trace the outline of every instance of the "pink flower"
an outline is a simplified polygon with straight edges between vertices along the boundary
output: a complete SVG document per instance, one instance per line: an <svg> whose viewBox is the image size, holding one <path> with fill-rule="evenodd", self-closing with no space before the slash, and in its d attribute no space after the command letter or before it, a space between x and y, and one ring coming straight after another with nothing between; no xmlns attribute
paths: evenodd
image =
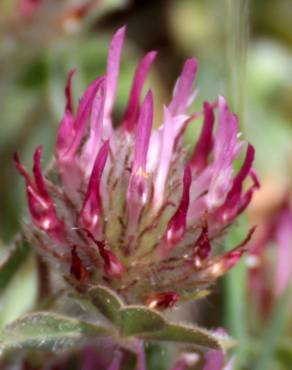
<svg viewBox="0 0 292 370"><path fill-rule="evenodd" d="M254 299L256 299L261 316L265 318L269 314L275 300L280 298L290 284L292 277L292 213L291 200L287 195L278 209L264 224L261 232L255 241L251 246L250 253L250 261L254 262L250 267L250 284Z"/></svg>
<svg viewBox="0 0 292 370"><path fill-rule="evenodd" d="M19 12L21 16L28 19L34 16L34 15L38 10L42 4L42 1L44 0L20 0L19 5Z"/></svg>
<svg viewBox="0 0 292 370"><path fill-rule="evenodd" d="M202 286L206 286L234 266L245 250L253 230L248 235L247 239L233 250L217 256L214 246L237 217L246 208L259 184L252 166L255 149L248 143L245 159L239 172L235 173L233 163L244 150L246 143L238 139L238 120L235 114L231 113L224 97L220 96L214 104L205 103L203 111L196 114L189 114L188 110L195 96L193 86L197 69L197 61L193 58L186 61L175 87L170 103L164 107L164 119L159 129L152 129L154 105L154 99L151 90L142 98L143 86L151 65L156 57L156 52L149 52L137 66L128 102L120 124L114 127L112 118L118 82L120 61L126 28L120 28L113 37L109 50L106 74L93 81L85 91L75 112L73 107L71 88L74 71L70 71L65 91L67 102L57 135L54 171L43 177L40 168L41 148L37 149L34 160L34 179L29 176L16 156L17 168L26 181L29 208L32 222L31 238L38 250L62 262L62 272L72 284L86 287L91 284L102 283L113 288L129 302L147 302L150 306L164 308L171 306L183 295L188 295ZM190 158L183 145L183 134L186 127L200 115L204 117L203 127L193 153ZM252 184L247 188L243 185L249 177Z"/></svg>

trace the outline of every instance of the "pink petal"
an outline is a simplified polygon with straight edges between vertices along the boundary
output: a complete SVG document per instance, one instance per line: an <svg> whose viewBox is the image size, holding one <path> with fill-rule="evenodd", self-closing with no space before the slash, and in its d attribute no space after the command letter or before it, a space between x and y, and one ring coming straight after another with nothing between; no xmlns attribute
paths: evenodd
<svg viewBox="0 0 292 370"><path fill-rule="evenodd" d="M194 249L193 256L194 257L200 261L204 260L209 257L211 250L211 246L208 234L208 226L207 219L205 219L202 226L200 235L195 243Z"/></svg>
<svg viewBox="0 0 292 370"><path fill-rule="evenodd" d="M252 164L254 159L254 154L255 152L253 147L249 144L244 162L239 172L235 177L231 188L227 195L225 202L218 210L217 212L219 216L222 221L227 222L231 221L235 217L237 216L242 206L241 201L241 197L243 185L243 182L250 173ZM247 207L246 200L244 202L244 207ZM250 195L249 200L250 202Z"/></svg>
<svg viewBox="0 0 292 370"><path fill-rule="evenodd" d="M72 89L72 79L74 76L76 72L76 69L73 69L70 71L69 72L65 89L66 102L65 111L67 111L73 114L73 108Z"/></svg>
<svg viewBox="0 0 292 370"><path fill-rule="evenodd" d="M20 0L19 8L19 12L22 17L26 18L30 18L35 15L35 14L39 9L42 4L43 1L41 0Z"/></svg>
<svg viewBox="0 0 292 370"><path fill-rule="evenodd" d="M33 169L35 178L34 182L22 165L17 154L14 155L14 161L17 168L20 173L26 180L26 187L29 209L32 220L35 226L46 232L56 241L62 244L64 241L64 227L63 222L58 218L53 201L48 193L42 174L40 164L42 151L41 147L38 147L35 152L34 157L34 167Z"/></svg>
<svg viewBox="0 0 292 370"><path fill-rule="evenodd" d="M106 95L104 111L104 126L106 135L110 134L112 129L112 125L111 116L115 100L117 88L119 73L120 60L126 29L126 27L121 27L115 34L111 42L109 50L107 63L106 84Z"/></svg>
<svg viewBox="0 0 292 370"><path fill-rule="evenodd" d="M275 282L276 294L279 297L284 292L288 285L291 281L292 273L292 213L290 209L285 209L282 213L277 221L278 225L276 232L276 242L278 247Z"/></svg>
<svg viewBox="0 0 292 370"><path fill-rule="evenodd" d="M184 370L193 369L195 364L196 365L199 362L200 358L200 356L196 353L183 353L180 357L179 359L171 369L172 370Z"/></svg>
<svg viewBox="0 0 292 370"><path fill-rule="evenodd" d="M192 94L192 86L195 78L197 67L197 61L194 57L186 61L183 67L182 72L176 84L174 91L172 100L169 106L169 110L172 115L184 114L190 103L190 99Z"/></svg>
<svg viewBox="0 0 292 370"><path fill-rule="evenodd" d="M223 97L219 97L218 103L219 115L219 122L215 137L213 173L207 197L207 202L209 209L217 208L224 203L226 196L232 185L232 181L233 167L232 162L238 153L237 133L238 121L236 116L229 111L226 101Z"/></svg>
<svg viewBox="0 0 292 370"><path fill-rule="evenodd" d="M111 278L120 278L122 274L124 271L124 267L120 261L115 254L111 251L105 248L105 243L100 241L95 241L99 249L99 252L104 262L104 270L106 275Z"/></svg>
<svg viewBox="0 0 292 370"><path fill-rule="evenodd" d="M129 216L129 232L131 235L134 227L135 229L138 219L142 206L147 202L148 182L146 170L146 160L148 151L153 118L153 97L151 91L149 91L141 108L140 114L136 130L135 146L133 162L130 180L129 181L127 196Z"/></svg>
<svg viewBox="0 0 292 370"><path fill-rule="evenodd" d="M215 279L223 275L230 269L234 267L239 261L242 256L247 250L247 243L251 240L252 236L255 231L255 226L249 230L247 237L237 246L233 249L225 253L221 256L217 257L210 261L210 277Z"/></svg>
<svg viewBox="0 0 292 370"><path fill-rule="evenodd" d="M179 294L173 291L169 291L171 292L164 292L160 293L152 294L147 298L145 303L151 308L160 309L165 309L173 307L180 297Z"/></svg>
<svg viewBox="0 0 292 370"><path fill-rule="evenodd" d="M140 106L139 101L145 80L149 72L151 64L152 64L158 52L153 51L146 54L146 56L142 59L137 67L132 85L127 107L122 120L122 124L127 131L130 132L132 131L137 120L138 119Z"/></svg>
<svg viewBox="0 0 292 370"><path fill-rule="evenodd" d="M98 231L100 222L100 218L102 214L102 203L100 195L100 183L103 172L106 162L109 150L109 143L107 140L100 149L95 161L94 167L92 171L82 209L80 213L80 218L82 223L84 227L94 233Z"/></svg>
<svg viewBox="0 0 292 370"><path fill-rule="evenodd" d="M156 170L156 177L154 181L154 187L153 206L154 210L158 210L161 206L163 202L164 198L164 191L168 173L173 155L174 148L176 139L181 132L183 126L187 119L187 116L181 115L177 116L173 116L169 110L169 109L165 107L164 112L164 123L158 132L161 135L160 140L160 153L158 153L158 162Z"/></svg>
<svg viewBox="0 0 292 370"><path fill-rule="evenodd" d="M239 203L238 211L237 215L241 214L246 208L249 204L252 199L253 195L254 192L260 188L260 184L256 173L253 168L250 171L250 175L252 179L253 183L240 200L240 205Z"/></svg>
<svg viewBox="0 0 292 370"><path fill-rule="evenodd" d="M182 238L185 232L186 228L186 218L189 205L189 193L190 187L192 180L191 170L189 166L187 166L184 171L183 186L183 192L181 200L177 210L169 222L167 228L166 234L165 236L167 244L167 248L168 250L175 246Z"/></svg>
<svg viewBox="0 0 292 370"><path fill-rule="evenodd" d="M66 152L62 154L63 159L67 159L71 160L75 155L81 143L84 133L86 127L90 116L94 99L98 89L100 85L103 81L102 77L93 81L86 90L79 103L76 118L74 124L74 134L73 139L70 143L66 149Z"/></svg>
<svg viewBox="0 0 292 370"><path fill-rule="evenodd" d="M205 363L203 369L204 370L223 370L224 362L224 355L222 351L210 350L206 352L205 359Z"/></svg>
<svg viewBox="0 0 292 370"><path fill-rule="evenodd" d="M146 161L149 145L152 125L153 119L153 96L150 90L146 96L146 97L143 105L141 109L139 120L137 125L135 141L135 147L132 173L135 173L141 169L144 171L146 170Z"/></svg>
<svg viewBox="0 0 292 370"><path fill-rule="evenodd" d="M194 152L190 161L191 168L197 172L201 172L208 164L208 157L213 147L213 141L212 132L214 124L214 115L212 106L206 102L204 105L204 121L200 136L196 145Z"/></svg>
<svg viewBox="0 0 292 370"><path fill-rule="evenodd" d="M82 283L84 283L87 279L88 281L89 276L88 272L84 266L82 261L78 255L76 246L73 246L71 252L71 261L70 274L78 281Z"/></svg>
<svg viewBox="0 0 292 370"><path fill-rule="evenodd" d="M97 153L98 153L103 137L103 123L104 111L105 95L105 91L106 79L104 79L99 86L93 103L91 115L90 129L89 136L86 142L82 153L81 162L83 166L86 178L91 173Z"/></svg>

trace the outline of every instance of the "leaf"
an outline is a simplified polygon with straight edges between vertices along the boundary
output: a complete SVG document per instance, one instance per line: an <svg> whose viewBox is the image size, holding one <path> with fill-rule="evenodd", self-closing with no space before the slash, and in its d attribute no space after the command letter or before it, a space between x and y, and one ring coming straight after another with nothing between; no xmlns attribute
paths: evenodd
<svg viewBox="0 0 292 370"><path fill-rule="evenodd" d="M205 347L209 349L222 350L226 349L226 344L228 336L221 336L201 328L193 326L189 326L178 324L169 324L162 329L163 330L154 331L150 333L143 334L142 338L150 340L168 341L175 342L187 343L192 344L196 346Z"/></svg>
<svg viewBox="0 0 292 370"><path fill-rule="evenodd" d="M18 238L13 246L7 249L5 256L1 258L0 263L0 293L2 293L9 283L20 266L24 261L28 255L30 250L29 245L20 238Z"/></svg>
<svg viewBox="0 0 292 370"><path fill-rule="evenodd" d="M89 290L88 294L91 301L98 310L107 318L112 322L118 324L120 321L120 310L124 305L121 299L112 291L108 288L103 286L95 286Z"/></svg>
<svg viewBox="0 0 292 370"><path fill-rule="evenodd" d="M20 318L8 325L0 331L0 352L1 352L13 349L31 348L41 350L58 351L79 344L82 339L103 335L109 335L113 332L110 329L102 327L72 318L48 312L38 312L36 313L28 314Z"/></svg>
<svg viewBox="0 0 292 370"><path fill-rule="evenodd" d="M127 306L127 307L120 309L121 321L121 326L122 334L126 336L150 332L160 330L166 325L166 322L161 314L154 310L141 306Z"/></svg>

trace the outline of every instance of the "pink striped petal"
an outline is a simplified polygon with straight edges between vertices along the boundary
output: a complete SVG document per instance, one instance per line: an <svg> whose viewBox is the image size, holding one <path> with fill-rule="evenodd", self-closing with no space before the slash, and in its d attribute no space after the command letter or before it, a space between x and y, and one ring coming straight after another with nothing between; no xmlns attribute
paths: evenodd
<svg viewBox="0 0 292 370"><path fill-rule="evenodd" d="M254 155L255 151L253 147L249 143L247 150L246 156L243 164L239 172L235 177L231 188L227 195L225 202L217 211L218 217L224 222L228 222L238 215L238 212L241 211L241 198L243 186L243 182L250 173L252 164L254 159ZM245 200L245 202L244 207L248 206L247 205Z"/></svg>
<svg viewBox="0 0 292 370"><path fill-rule="evenodd" d="M214 124L214 115L212 106L206 102L204 105L204 121L200 136L194 150L192 157L190 161L191 168L197 173L202 171L206 167L208 163L208 157L213 147L213 141L212 132Z"/></svg>
<svg viewBox="0 0 292 370"><path fill-rule="evenodd" d="M184 171L183 186L183 192L182 196L181 201L177 210L169 222L167 228L166 234L165 236L168 247L167 248L171 248L177 244L182 238L185 232L186 228L186 218L189 205L189 195L190 187L192 180L191 170L189 166L187 166Z"/></svg>
<svg viewBox="0 0 292 370"><path fill-rule="evenodd" d="M99 249L99 252L104 262L104 270L106 275L110 278L120 278L122 274L124 271L124 266L113 252L105 247L105 243L101 241L95 241Z"/></svg>
<svg viewBox="0 0 292 370"><path fill-rule="evenodd" d="M63 155L64 159L67 158L71 159L75 156L78 149L81 143L84 133L86 127L88 123L91 112L94 99L97 91L99 87L103 80L103 78L101 77L92 82L87 89L81 99L79 103L76 118L74 124L74 136L72 141Z"/></svg>
<svg viewBox="0 0 292 370"><path fill-rule="evenodd" d="M109 143L107 140L100 149L95 161L94 167L92 171L82 209L80 213L80 219L83 226L94 234L98 233L100 221L100 217L102 216L102 203L100 193L100 186L101 178L103 173L107 158L109 150Z"/></svg>
<svg viewBox="0 0 292 370"><path fill-rule="evenodd" d="M122 119L122 124L127 131L130 132L132 131L138 118L139 114L140 106L139 101L145 80L149 72L151 66L157 54L155 51L151 51L142 59L137 67L132 85L130 94L126 110Z"/></svg>
<svg viewBox="0 0 292 370"><path fill-rule="evenodd" d="M104 112L104 124L105 134L108 135L111 133L112 127L112 123L111 116L115 100L118 82L120 61L122 50L126 29L126 27L122 27L114 35L109 48L108 58L107 62L106 83L106 94Z"/></svg>
<svg viewBox="0 0 292 370"><path fill-rule="evenodd" d="M65 111L69 111L72 115L73 113L73 108L72 89L72 80L76 72L76 69L73 69L69 71L69 72L65 89L66 102Z"/></svg>
<svg viewBox="0 0 292 370"><path fill-rule="evenodd" d="M100 145L103 139L103 123L104 111L105 95L105 91L106 79L101 81L99 86L95 97L93 103L91 115L90 129L89 136L85 144L82 152L81 161L83 165L84 171L86 178L91 173L94 163L97 154L100 148Z"/></svg>
<svg viewBox="0 0 292 370"><path fill-rule="evenodd" d="M158 309L162 309L162 310L173 307L179 299L180 297L178 293L173 291L168 291L170 292L164 292L151 294L146 300L145 302L148 307Z"/></svg>
<svg viewBox="0 0 292 370"><path fill-rule="evenodd" d="M238 153L237 133L238 121L236 116L230 112L227 103L223 97L219 97L218 101L219 117L219 122L215 137L214 150L214 156L213 173L206 200L210 210L217 208L223 204L232 185L232 181L233 167L232 162Z"/></svg>
<svg viewBox="0 0 292 370"><path fill-rule="evenodd" d="M146 203L148 190L148 176L146 172L146 160L149 146L153 117L153 97L151 91L149 91L142 106L136 130L136 134L134 154L132 169L128 189L127 196L129 216L129 229L130 235L137 222L142 206Z"/></svg>
<svg viewBox="0 0 292 370"><path fill-rule="evenodd" d="M207 219L206 217L203 221L203 226L202 224L201 232L198 238L195 243L193 255L194 258L199 260L199 262L209 257L211 250L211 246L208 234L208 226Z"/></svg>
<svg viewBox="0 0 292 370"><path fill-rule="evenodd" d="M146 160L149 146L151 131L153 120L153 96L151 91L149 91L146 96L144 103L141 109L140 117L137 125L135 141L135 147L132 172L134 174L141 169L142 171L146 171Z"/></svg>
<svg viewBox="0 0 292 370"><path fill-rule="evenodd" d="M165 186L174 150L175 142L183 127L188 117L184 115L174 116L171 113L168 108L164 107L164 123L160 130L162 130L160 140L161 146L160 153L158 153L158 162L156 170L156 177L154 181L154 187L153 206L154 210L158 210L161 206L163 202L164 196Z"/></svg>
<svg viewBox="0 0 292 370"><path fill-rule="evenodd" d="M190 103L191 98L192 94L192 86L195 78L197 67L197 60L194 58L189 58L185 63L181 74L176 84L174 91L172 100L169 106L169 110L172 115L184 114Z"/></svg>
<svg viewBox="0 0 292 370"><path fill-rule="evenodd" d="M40 229L48 233L52 239L59 243L63 243L64 239L64 227L63 222L58 218L54 203L47 190L41 170L41 160L42 148L38 147L35 152L34 157L34 163L33 170L35 179L33 180L29 175L21 163L17 154L14 155L14 161L19 173L26 179L26 188L29 208L32 221Z"/></svg>

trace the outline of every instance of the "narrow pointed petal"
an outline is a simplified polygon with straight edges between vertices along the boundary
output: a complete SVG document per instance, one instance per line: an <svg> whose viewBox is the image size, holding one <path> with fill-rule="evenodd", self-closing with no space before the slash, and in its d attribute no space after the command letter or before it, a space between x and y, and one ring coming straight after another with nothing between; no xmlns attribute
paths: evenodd
<svg viewBox="0 0 292 370"><path fill-rule="evenodd" d="M77 247L75 246L73 246L71 252L71 264L70 273L75 279L81 283L83 283L88 280L89 276L88 272L84 266L82 261L78 255L77 252Z"/></svg>
<svg viewBox="0 0 292 370"><path fill-rule="evenodd" d="M235 216L237 216L241 206L241 198L243 186L243 183L247 176L249 175L254 158L254 154L255 152L253 147L249 143L247 150L246 156L243 164L239 172L235 177L231 188L227 195L225 202L217 211L219 217L225 222L231 221Z"/></svg>
<svg viewBox="0 0 292 370"><path fill-rule="evenodd" d="M104 112L105 94L106 78L100 84L97 91L93 104L92 108L91 117L89 137L84 146L81 158L81 162L83 163L84 170L86 177L91 173L94 163L97 154L101 143L103 139L103 122Z"/></svg>
<svg viewBox="0 0 292 370"><path fill-rule="evenodd" d="M189 166L187 166L184 171L183 186L183 192L182 196L181 201L177 210L171 219L168 224L165 238L167 243L167 249L172 249L182 238L185 232L186 228L186 221L187 213L189 205L189 195L190 187L192 180L191 170Z"/></svg>
<svg viewBox="0 0 292 370"><path fill-rule="evenodd" d="M190 161L191 168L197 173L202 171L206 167L208 163L208 157L213 147L213 141L212 132L214 124L214 115L212 106L206 102L204 105L204 121L200 136L197 143Z"/></svg>
<svg viewBox="0 0 292 370"><path fill-rule="evenodd" d="M244 211L251 201L253 196L253 193L260 188L260 184L256 173L253 168L250 171L250 175L252 179L253 183L240 200L240 203L238 209L237 215L239 215Z"/></svg>
<svg viewBox="0 0 292 370"><path fill-rule="evenodd" d="M209 263L209 267L207 268L207 272L208 278L214 280L223 275L230 269L234 267L239 261L243 254L248 250L247 245L255 231L256 227L252 227L254 228L250 229L247 236L238 246L222 255L223 256L215 257Z"/></svg>
<svg viewBox="0 0 292 370"><path fill-rule="evenodd" d="M63 159L63 155L66 151L70 144L73 140L74 136L74 118L72 114L69 110L66 110L58 128L56 143L55 153L58 160L59 161Z"/></svg>
<svg viewBox="0 0 292 370"><path fill-rule="evenodd" d="M80 218L83 226L88 229L93 233L98 230L99 223L102 211L102 203L100 193L100 183L103 172L106 162L109 150L109 143L110 142L106 141L101 148L96 158L94 166L89 182L86 195L84 201L82 209L80 213Z"/></svg>
<svg viewBox="0 0 292 370"><path fill-rule="evenodd" d="M132 132L139 115L140 105L139 101L142 91L145 80L149 72L151 66L157 54L155 51L151 51L142 59L137 67L132 85L128 102L122 121L122 124L127 132Z"/></svg>
<svg viewBox="0 0 292 370"><path fill-rule="evenodd" d="M230 112L227 103L223 97L219 97L218 101L219 117L219 122L215 137L214 150L214 156L213 173L206 200L210 210L217 208L223 204L229 191L232 186L233 165L232 162L239 153L238 149L237 136L238 120L236 116Z"/></svg>
<svg viewBox="0 0 292 370"><path fill-rule="evenodd" d="M28 203L29 208L32 221L37 227L46 232L56 241L62 244L64 241L64 227L63 222L58 218L54 203L49 194L46 188L41 171L40 165L41 155L41 149L40 147L35 151L34 158L34 169L35 181L31 178L21 163L17 154L14 155L14 161L19 172L25 178Z"/></svg>
<svg viewBox="0 0 292 370"><path fill-rule="evenodd" d="M40 146L35 150L34 157L33 166L33 170L35 181L36 186L40 195L46 200L49 202L51 201L45 184L41 168L41 167L42 147Z"/></svg>
<svg viewBox="0 0 292 370"><path fill-rule="evenodd" d="M81 99L79 103L76 118L74 122L74 136L72 141L64 154L64 158L73 159L79 147L83 137L85 129L88 123L91 112L94 99L98 89L104 78L101 77L92 82L87 89Z"/></svg>
<svg viewBox="0 0 292 370"><path fill-rule="evenodd" d="M101 256L104 262L104 270L106 275L110 278L120 278L124 271L124 266L113 252L105 247L105 243L100 241L95 241L99 249L100 256Z"/></svg>
<svg viewBox="0 0 292 370"><path fill-rule="evenodd" d="M146 161L149 145L152 125L153 119L153 96L150 90L146 96L146 97L143 105L141 111L136 131L134 156L132 173L135 173L140 170L145 171L146 169Z"/></svg>
<svg viewBox="0 0 292 370"><path fill-rule="evenodd" d="M201 260L202 261L209 257L211 250L211 246L208 234L208 224L207 219L204 219L200 234L196 242L195 243L194 249L193 256L197 263L197 264L201 264Z"/></svg>
<svg viewBox="0 0 292 370"><path fill-rule="evenodd" d="M66 102L65 111L67 111L73 114L73 108L72 89L72 80L76 72L76 69L73 69L69 71L69 72L65 89Z"/></svg>
<svg viewBox="0 0 292 370"><path fill-rule="evenodd" d="M160 293L152 294L148 297L147 298L145 302L148 307L155 309L161 309L163 310L168 308L172 308L179 299L180 298L179 294L173 291L168 291L170 292L164 292Z"/></svg>
<svg viewBox="0 0 292 370"><path fill-rule="evenodd" d="M159 137L160 143L160 151L161 152L157 153L158 159L158 164L156 170L156 177L154 181L153 209L158 210L161 206L163 202L166 182L175 146L175 142L181 131L188 117L183 115L173 116L167 107L164 110L164 123L160 130L162 130L160 139Z"/></svg>
<svg viewBox="0 0 292 370"><path fill-rule="evenodd" d="M136 129L136 133L134 155L130 180L129 181L127 196L127 206L129 214L129 224L128 231L131 235L137 223L142 207L146 203L148 195L148 175L146 172L146 162L150 139L153 117L153 97L151 91L149 91L145 98L143 105L142 105L138 122Z"/></svg>
<svg viewBox="0 0 292 370"><path fill-rule="evenodd" d="M122 50L126 29L126 27L122 27L114 35L110 45L107 63L106 82L106 96L104 112L105 116L105 126L106 134L110 134L112 129L111 116L115 100L118 82L120 61Z"/></svg>
<svg viewBox="0 0 292 370"><path fill-rule="evenodd" d="M173 115L184 114L189 105L192 93L192 86L195 78L197 67L197 61L194 57L186 61L183 67L182 73L177 82L174 91L173 97L171 102L169 106L169 110Z"/></svg>

